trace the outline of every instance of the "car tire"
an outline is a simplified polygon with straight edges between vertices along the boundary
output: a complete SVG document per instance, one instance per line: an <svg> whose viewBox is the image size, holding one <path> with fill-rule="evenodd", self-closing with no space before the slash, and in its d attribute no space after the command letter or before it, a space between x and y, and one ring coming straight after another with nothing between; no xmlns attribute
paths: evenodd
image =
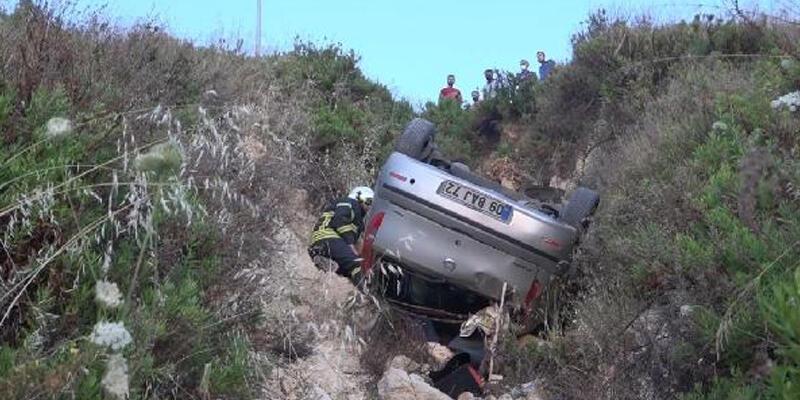
<svg viewBox="0 0 800 400"><path fill-rule="evenodd" d="M534 200L551 204L560 204L564 202L565 192L561 189L543 185L529 184L523 186L520 190L520 192L527 197Z"/></svg>
<svg viewBox="0 0 800 400"><path fill-rule="evenodd" d="M560 213L559 219L581 231L585 230L584 222L588 216L593 215L599 204L600 199L598 194L594 191L583 187L578 187L570 196L568 202L562 209Z"/></svg>
<svg viewBox="0 0 800 400"><path fill-rule="evenodd" d="M423 161L427 160L431 155L435 149L434 141L436 130L435 125L429 121L421 118L415 118L407 124L402 134L395 143L394 150L418 160Z"/></svg>

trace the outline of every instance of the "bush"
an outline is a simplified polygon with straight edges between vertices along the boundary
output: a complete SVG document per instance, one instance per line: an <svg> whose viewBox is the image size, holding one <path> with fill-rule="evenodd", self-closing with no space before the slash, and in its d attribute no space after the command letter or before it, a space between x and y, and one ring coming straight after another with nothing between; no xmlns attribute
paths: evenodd
<svg viewBox="0 0 800 400"><path fill-rule="evenodd" d="M222 226L208 225L197 218L216 203L182 173L181 165L186 162L176 148L185 145L192 160L197 160L202 134L194 137L195 143L154 145L145 156L128 141L133 141L133 129L120 136L120 152L107 159L86 159L87 149L99 144L93 132L120 129L112 123L82 124L55 143L49 136L22 149L3 147L3 182L0 191L0 224L7 252L0 261L4 283L15 289L3 298L4 315L0 333L8 347L3 347L3 377L0 389L3 398L21 398L25 392L52 395L68 390L84 398L101 398L102 350L78 338L86 335L97 321L121 319L134 335L133 349L124 353L131 365L133 393L141 393L144 389L167 396L177 384L197 388L206 363L224 368L226 379L244 381L226 366L241 362L241 356L231 356L221 340L230 328L247 329L253 318L231 320L230 324L216 322L205 295L228 271L218 267L218 255L227 253L225 246L211 245ZM50 116L66 113L63 91L35 90L31 111L18 123L40 133ZM116 282L126 295L119 310L96 304L95 287L98 280ZM178 231L190 233L177 256L170 254L170 241L179 238ZM223 385L214 387L216 394L235 393L245 395L251 389ZM157 122L167 121L173 130L178 122L158 115ZM225 158L225 150L217 149L216 155ZM149 132L159 129L155 124L147 127ZM167 172L169 176L156 176L153 172ZM193 229L186 230L186 223L193 223ZM243 345L234 348L240 354Z"/></svg>
<svg viewBox="0 0 800 400"><path fill-rule="evenodd" d="M798 205L788 187L796 174L792 156L797 148L797 115L771 109L770 100L794 89L790 65L780 66L780 37L793 27L758 20L750 22L700 17L691 22L660 26L644 21L634 23L612 19L602 13L590 17L586 30L573 37L573 62L560 68L536 90L535 127L526 127L517 162L554 175L577 176L576 164L587 162L582 180L599 186L603 200L577 260L583 275L563 312L572 315L562 338L572 350L565 355L546 355L532 374L540 377L554 370L548 362L571 367L552 373L550 382L556 392L578 397L585 393L608 398L671 397L683 391L686 398L791 398L798 383L793 371L796 363L787 352L794 338L780 333L792 320L778 311L792 289L793 260L798 254ZM578 394L567 387L576 379L588 380ZM786 324L774 325L780 317Z"/></svg>
<svg viewBox="0 0 800 400"><path fill-rule="evenodd" d="M318 203L353 184L369 184L392 141L413 112L407 102L395 102L387 89L366 79L357 67L358 57L335 46L323 48L301 43L289 53L255 59L223 44L202 49L170 37L156 24L145 23L126 31L114 28L101 15L89 12L86 22L66 23L72 10L23 1L8 18L0 17L0 70L0 126L5 134L0 156L0 233L7 252L0 252L0 280L12 291L3 297L0 327L0 398L53 397L69 393L79 398L101 398L109 351L84 340L98 321L118 322L134 337L132 343L112 356L124 358L128 371L131 396L248 398L258 396L259 385L254 377L275 364L261 355L279 345L256 339L282 340L282 333L260 326L261 309L279 304L275 294L291 285L276 267L279 228L295 221L306 205L301 188L318 195L309 200ZM97 280L117 286L121 305L112 307L96 300ZM319 137L332 142L330 146L314 146Z"/></svg>
<svg viewBox="0 0 800 400"><path fill-rule="evenodd" d="M473 114L462 109L460 104L453 101L444 101L439 104L428 103L421 116L436 125L437 133L436 142L440 150L447 156L453 159L470 162L475 160L476 155L475 146L478 142L478 134L473 129Z"/></svg>
<svg viewBox="0 0 800 400"><path fill-rule="evenodd" d="M365 127L366 118L366 114L362 111L346 103L333 109L326 107L320 109L315 112L314 122L315 132L315 147L320 148L326 147L341 141L352 143L358 143L362 141L362 133Z"/></svg>

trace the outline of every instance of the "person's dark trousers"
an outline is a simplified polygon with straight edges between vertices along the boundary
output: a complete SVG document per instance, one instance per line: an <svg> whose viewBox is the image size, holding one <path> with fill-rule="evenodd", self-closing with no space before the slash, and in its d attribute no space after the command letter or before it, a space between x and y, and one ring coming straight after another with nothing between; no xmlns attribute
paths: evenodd
<svg viewBox="0 0 800 400"><path fill-rule="evenodd" d="M343 239L338 238L336 239L324 239L310 246L308 252L312 259L316 256L322 256L333 260L338 266L336 274L349 278L353 270L360 265L361 259Z"/></svg>

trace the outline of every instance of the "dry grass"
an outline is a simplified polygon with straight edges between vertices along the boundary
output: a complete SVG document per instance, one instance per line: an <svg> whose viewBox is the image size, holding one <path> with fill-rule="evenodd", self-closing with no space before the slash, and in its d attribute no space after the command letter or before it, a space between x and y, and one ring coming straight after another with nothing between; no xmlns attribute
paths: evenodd
<svg viewBox="0 0 800 400"><path fill-rule="evenodd" d="M742 377L731 372L762 370L764 348L774 350L773 331L765 326L758 307L769 307L768 278L757 279L756 274L785 251L793 254L797 231L790 227L798 214L786 189L796 167L788 161L796 151L797 141L784 136L798 120L789 116L770 112L768 100L792 90L796 73L778 68L781 59L769 52L771 37L797 34L795 25L736 24L650 26L599 20L575 43L576 59L543 85L536 122L522 143L538 156L521 159L535 175L564 174L600 190L603 198L591 230L576 258L581 277L567 298L563 312L568 321L546 337L551 343L543 348L507 347L504 359L513 383L544 377L550 393L571 398L672 398L695 390L732 394L769 390L763 371ZM700 42L720 47L722 54L736 48L753 50L749 57L691 56ZM715 355L715 331L728 332L722 356ZM791 263L781 262L768 275L791 274ZM584 149L585 167L576 172L575 149ZM651 47L670 36L670 47ZM692 29L703 29L701 36L692 40ZM780 217L789 225L772 223ZM605 89L591 94L592 87Z"/></svg>
<svg viewBox="0 0 800 400"><path fill-rule="evenodd" d="M0 369L0 394L13 399L25 392L46 394L56 389L80 397L95 395L105 356L96 357L80 340L98 317L124 320L135 341L126 354L131 372L131 391L138 395L247 397L261 390L269 370L283 354L292 360L309 354L313 341L305 329L281 309L301 288L293 284L297 266L283 263L283 233L312 204L353 184L369 183L377 165L374 154L380 138L393 134L398 122L378 115L394 103L385 89L360 78L358 90L351 89L352 80L361 76L351 57L336 49L307 49L299 53L254 59L233 48L199 48L171 37L155 24L143 23L127 31L112 27L100 13L77 11L68 4L49 7L24 3L13 15L0 17L0 104L11 98L10 112L0 107L0 120L8 156L3 162L0 213L3 250L0 257L2 300L2 355L12 354L11 366L26 366L12 371ZM344 103L358 101L372 122L359 142L343 140L325 151L314 148L314 109L329 101ZM126 301L119 311L99 311L87 297L97 276L119 284ZM48 135L42 129L52 116L71 119L72 135ZM344 65L347 69L334 76L335 94L308 73ZM72 349L92 361L52 357ZM264 330L258 317L277 317L275 327ZM330 312L346 321L343 309ZM51 368L65 371L60 375L49 374ZM344 324L336 334L347 337Z"/></svg>

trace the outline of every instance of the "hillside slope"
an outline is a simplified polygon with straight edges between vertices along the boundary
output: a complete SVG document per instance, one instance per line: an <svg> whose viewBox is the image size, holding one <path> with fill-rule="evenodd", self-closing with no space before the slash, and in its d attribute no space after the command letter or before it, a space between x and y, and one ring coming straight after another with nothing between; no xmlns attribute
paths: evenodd
<svg viewBox="0 0 800 400"><path fill-rule="evenodd" d="M691 22L659 26L646 21L615 20L602 12L590 16L585 30L573 36L573 60L526 92L511 85L476 110L465 113L446 105L429 105L426 114L444 128L444 133L466 147L474 162L508 185L555 184L567 189L581 183L600 190L603 199L589 234L577 257L580 278L560 286L563 293L545 345L507 349L503 372L509 382L526 382L535 377L548 377L550 393L571 398L798 398L799 365L796 351L800 332L793 306L797 295L800 208L797 189L800 182L800 115L792 104L800 85L798 25L767 18L754 20L743 14L726 21L703 15ZM499 120L504 132L493 141L463 131L488 118Z"/></svg>
<svg viewBox="0 0 800 400"><path fill-rule="evenodd" d="M352 308L350 287L315 270L303 253L303 241L319 205L353 185L370 182L396 135L414 114L411 107L362 75L355 54L299 42L291 52L256 59L223 44L203 49L171 37L153 23L119 31L98 14L76 23L72 8L54 9L24 1L15 11L0 15L0 301L0 398L276 398L332 395L359 398L374 395L374 375L394 353L418 350L412 337L388 322L362 336L374 319L353 313L373 311L368 304ZM578 278L554 285L549 326L535 338L505 339L497 365L507 387L534 380L553 398L663 399L800 398L800 327L795 306L800 286L800 116L790 94L800 89L800 31L797 24L738 16L728 21L702 15L690 22L659 26L645 20L614 20L600 11L573 38L573 59L544 82L501 90L497 97L467 112L452 103L428 105L421 115L437 123L441 149L517 189L539 184L588 185L602 192L603 201L576 259ZM502 128L496 137L481 130L487 126ZM354 359L366 343L368 356Z"/></svg>
<svg viewBox="0 0 800 400"><path fill-rule="evenodd" d="M295 285L298 265L286 265L286 226L294 226L305 212L355 183L369 182L382 148L412 114L409 104L394 101L386 88L366 80L356 66L358 58L335 47L320 48L299 42L292 52L256 59L223 44L204 49L171 37L155 24L142 24L126 31L115 28L101 15L87 15L77 23L73 8L51 8L24 2L9 15L0 13L0 140L0 239L0 399L69 397L87 399L111 395L138 398L252 398L266 395L272 373L292 363L315 339L294 337L303 324L293 319L286 303L308 301L302 287Z"/></svg>

